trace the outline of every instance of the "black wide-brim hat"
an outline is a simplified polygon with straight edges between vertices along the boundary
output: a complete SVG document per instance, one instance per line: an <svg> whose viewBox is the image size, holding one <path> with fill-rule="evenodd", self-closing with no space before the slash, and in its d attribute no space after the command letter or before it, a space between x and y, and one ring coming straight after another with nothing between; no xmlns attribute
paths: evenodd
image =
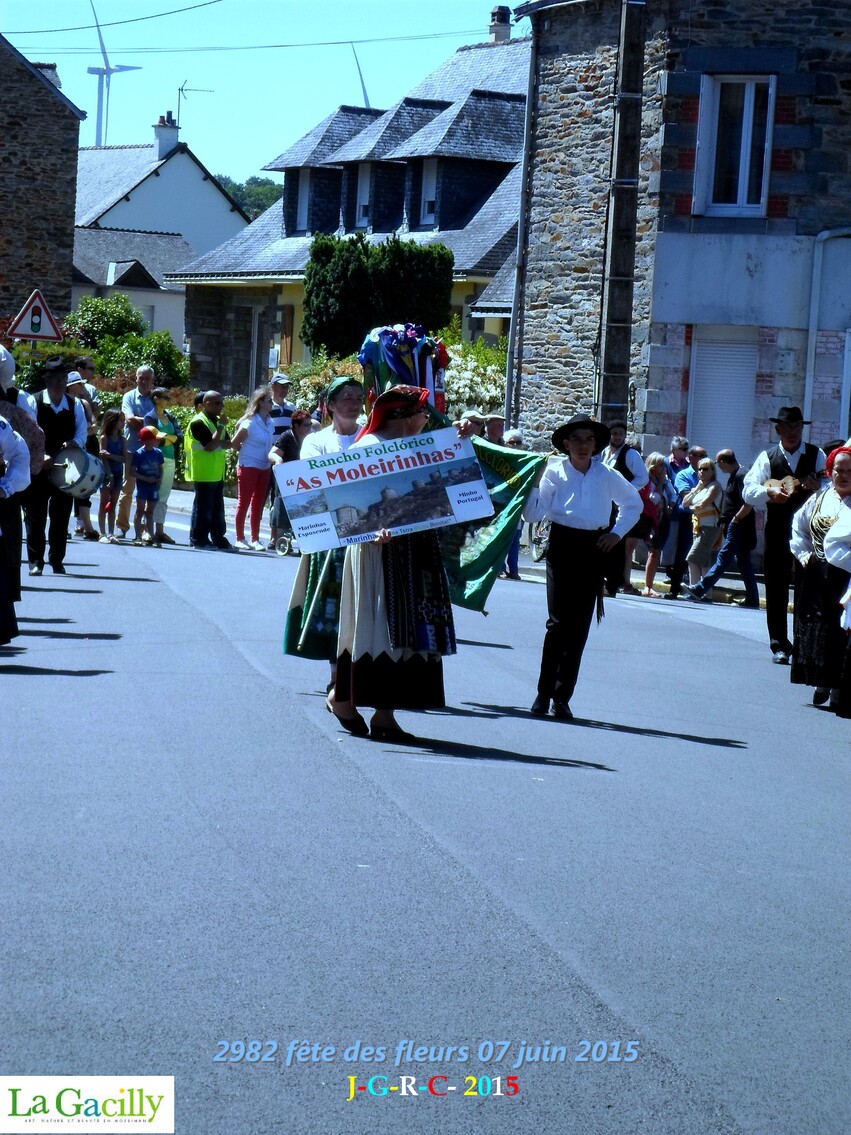
<svg viewBox="0 0 851 1135"><path fill-rule="evenodd" d="M791 425L795 424L808 425L812 422L804 419L801 409L796 406L784 406L780 408L777 416L769 418L769 421L774 424L786 424Z"/></svg>
<svg viewBox="0 0 851 1135"><path fill-rule="evenodd" d="M558 452L563 452L563 443L567 436L576 429L588 429L593 432L595 440L595 454L600 452L609 443L611 434L609 427L595 420L584 414L577 414L556 429L552 435L552 445Z"/></svg>

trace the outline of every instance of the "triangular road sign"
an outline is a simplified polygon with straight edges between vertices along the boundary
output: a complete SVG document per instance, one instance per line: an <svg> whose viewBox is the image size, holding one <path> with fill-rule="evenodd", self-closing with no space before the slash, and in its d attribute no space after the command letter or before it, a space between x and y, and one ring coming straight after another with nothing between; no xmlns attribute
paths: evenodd
<svg viewBox="0 0 851 1135"><path fill-rule="evenodd" d="M23 308L6 331L8 337L61 343L64 338L40 291L36 288L29 298Z"/></svg>

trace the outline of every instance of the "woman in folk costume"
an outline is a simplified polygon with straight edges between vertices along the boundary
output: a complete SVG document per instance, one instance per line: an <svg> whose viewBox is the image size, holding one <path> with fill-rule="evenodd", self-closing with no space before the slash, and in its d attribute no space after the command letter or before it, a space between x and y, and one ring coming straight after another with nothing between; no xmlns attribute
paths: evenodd
<svg viewBox="0 0 851 1135"><path fill-rule="evenodd" d="M302 556L290 599L284 638L284 652L299 657L328 660L332 667L329 691L333 688L339 617L339 593L345 548ZM343 376L332 381L326 393L326 401L332 424L318 432L308 434L302 443L300 457L304 459L345 451L350 448L359 430L358 419L363 410L364 388L355 378Z"/></svg>
<svg viewBox="0 0 851 1135"><path fill-rule="evenodd" d="M840 698L845 702L843 716L851 715L850 691L844 689L843 668L846 664L846 635L840 625L840 601L849 584L848 570L828 562L825 554L826 538L838 521L851 514L851 447L838 447L828 455L826 467L832 485L810 497L793 517L790 550L804 570L796 592L794 638L790 676L792 683L814 686L813 704L822 705L829 700L831 708L838 709Z"/></svg>
<svg viewBox="0 0 851 1135"><path fill-rule="evenodd" d="M429 530L393 538L388 530L382 529L372 543L352 545L346 551L342 582L336 684L326 703L345 729L357 735L367 735L367 726L356 707L366 705L375 709L368 731L375 740L405 742L415 738L401 729L394 716L394 710L440 708L444 706L442 656L455 653L455 635L448 585L437 534ZM369 420L355 439L357 445L372 445L418 434L429 419L428 390L397 384L375 401Z"/></svg>

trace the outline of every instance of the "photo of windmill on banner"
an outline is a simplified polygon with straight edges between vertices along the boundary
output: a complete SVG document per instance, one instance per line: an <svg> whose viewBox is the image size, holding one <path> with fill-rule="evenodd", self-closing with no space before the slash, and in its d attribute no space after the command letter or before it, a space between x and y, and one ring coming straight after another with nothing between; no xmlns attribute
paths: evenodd
<svg viewBox="0 0 851 1135"><path fill-rule="evenodd" d="M454 604L483 611L488 594L503 565L526 499L544 458L497 445L478 437L461 439L446 414L444 379L450 359L443 342L425 335L421 326L406 324L376 328L367 335L359 353L368 408L379 395L397 384L427 389L431 417L422 433L276 466L275 473L299 547L306 552L330 552L352 544L372 541L383 528L396 536L437 528Z"/></svg>

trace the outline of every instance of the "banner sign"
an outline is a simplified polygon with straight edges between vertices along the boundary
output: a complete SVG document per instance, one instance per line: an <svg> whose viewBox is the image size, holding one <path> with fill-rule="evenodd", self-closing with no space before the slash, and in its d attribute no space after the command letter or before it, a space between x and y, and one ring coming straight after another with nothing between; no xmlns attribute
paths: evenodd
<svg viewBox="0 0 851 1135"><path fill-rule="evenodd" d="M274 466L274 474L301 552L314 552L371 541L383 527L398 535L449 526L493 515L493 506L471 443L459 438L454 428L447 428Z"/></svg>

